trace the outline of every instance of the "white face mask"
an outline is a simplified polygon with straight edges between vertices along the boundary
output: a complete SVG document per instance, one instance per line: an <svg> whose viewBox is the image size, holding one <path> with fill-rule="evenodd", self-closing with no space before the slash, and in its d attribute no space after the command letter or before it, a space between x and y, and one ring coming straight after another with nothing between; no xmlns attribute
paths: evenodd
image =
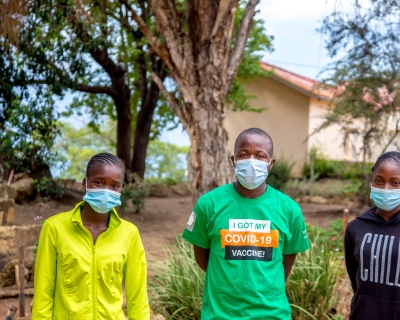
<svg viewBox="0 0 400 320"><path fill-rule="evenodd" d="M268 162L252 159L243 160L235 161L236 166L235 167L235 173L238 180L242 186L250 190L254 189L260 186L266 179L268 175L268 167L271 162Z"/></svg>

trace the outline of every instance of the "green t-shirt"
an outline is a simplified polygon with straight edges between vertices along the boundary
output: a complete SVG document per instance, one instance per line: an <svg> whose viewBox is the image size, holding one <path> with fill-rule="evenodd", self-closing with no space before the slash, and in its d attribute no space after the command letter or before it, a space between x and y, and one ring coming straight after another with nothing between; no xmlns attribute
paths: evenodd
<svg viewBox="0 0 400 320"><path fill-rule="evenodd" d="M239 195L234 188L234 184L227 184L204 195L199 199L190 217L182 238L199 247L210 249L210 253L204 288L202 310L202 319L208 320L217 319L231 319L252 320L261 319L275 320L291 319L291 309L286 296L283 262L283 254L292 254L307 250L309 245L305 224L300 208L297 203L282 193L269 186L264 194L254 199L248 199Z"/></svg>

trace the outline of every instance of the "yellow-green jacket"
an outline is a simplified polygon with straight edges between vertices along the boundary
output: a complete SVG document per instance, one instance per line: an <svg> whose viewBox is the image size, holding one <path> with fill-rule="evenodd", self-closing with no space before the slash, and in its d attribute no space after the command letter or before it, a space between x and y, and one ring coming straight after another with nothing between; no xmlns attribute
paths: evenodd
<svg viewBox="0 0 400 320"><path fill-rule="evenodd" d="M61 213L47 219L43 226L40 236L35 268L34 285L34 300L31 320L46 320L50 319L63 320L126 320L122 308L123 299L122 284L123 278L126 293L128 320L145 320L150 318L150 313L147 294L147 278L145 254L138 230L133 224L121 219L113 208L110 213L108 230L99 235L94 246L90 232L83 226L80 211L85 202L81 202L71 211Z"/></svg>

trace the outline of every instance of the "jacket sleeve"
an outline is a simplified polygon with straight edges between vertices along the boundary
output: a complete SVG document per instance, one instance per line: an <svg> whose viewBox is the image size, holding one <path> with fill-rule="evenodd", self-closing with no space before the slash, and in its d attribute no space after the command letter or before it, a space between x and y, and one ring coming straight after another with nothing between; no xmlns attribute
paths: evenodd
<svg viewBox="0 0 400 320"><path fill-rule="evenodd" d="M54 294L56 278L57 261L56 238L56 234L51 224L46 221L44 224L40 233L38 248L36 258L34 278L34 299L31 320L53 320L53 310Z"/></svg>
<svg viewBox="0 0 400 320"><path fill-rule="evenodd" d="M124 281L126 294L128 319L131 320L145 320L150 319L150 311L147 292L147 274L146 259L144 250L140 236L138 231L136 229L136 234L134 235L123 271Z"/></svg>
<svg viewBox="0 0 400 320"><path fill-rule="evenodd" d="M357 290L356 277L358 269L358 263L354 255L354 243L351 232L349 227L350 225L346 228L344 239L344 245L345 257L346 267L351 283L354 294Z"/></svg>

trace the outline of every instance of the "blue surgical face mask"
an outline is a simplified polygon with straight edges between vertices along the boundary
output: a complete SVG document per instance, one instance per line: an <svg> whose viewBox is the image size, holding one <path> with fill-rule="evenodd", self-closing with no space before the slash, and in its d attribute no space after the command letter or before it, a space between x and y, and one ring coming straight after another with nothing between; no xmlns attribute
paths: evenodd
<svg viewBox="0 0 400 320"><path fill-rule="evenodd" d="M236 166L235 167L235 173L238 180L240 184L246 188L251 190L256 188L260 186L266 179L268 175L268 167L271 162L268 162L252 159L243 160L235 161Z"/></svg>
<svg viewBox="0 0 400 320"><path fill-rule="evenodd" d="M370 197L374 202L377 207L385 211L390 211L394 209L399 206L400 206L400 189L388 189L376 188L371 186L371 190Z"/></svg>
<svg viewBox="0 0 400 320"><path fill-rule="evenodd" d="M91 189L87 188L87 179L86 182L86 194L82 199L87 202L92 208L95 212L102 214L108 213L111 209L117 206L121 205L120 197L120 193L107 189Z"/></svg>

